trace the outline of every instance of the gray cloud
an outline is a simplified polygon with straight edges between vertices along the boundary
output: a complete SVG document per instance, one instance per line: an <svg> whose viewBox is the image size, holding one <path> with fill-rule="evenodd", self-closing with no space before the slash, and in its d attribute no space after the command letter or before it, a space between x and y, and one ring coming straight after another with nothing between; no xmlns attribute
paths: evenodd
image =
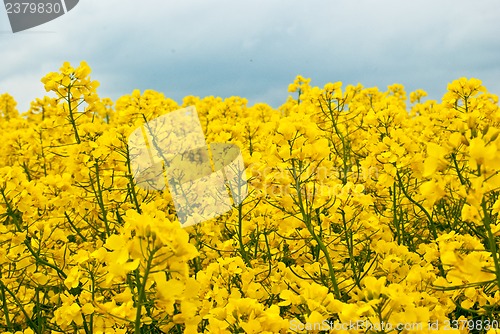
<svg viewBox="0 0 500 334"><path fill-rule="evenodd" d="M480 0L473 3L463 0L426 1L413 2L393 0L372 1L368 0L313 1L215 0L179 1L85 0L64 16L37 28L16 34L10 34L5 12L0 11L0 92L9 91L20 103L20 109L25 111L31 99L45 95L40 78L48 72L57 70L65 59L75 64L85 59L93 69L93 78L101 81L100 95L116 98L135 89L155 89L180 102L185 95L243 96L251 102L267 102L276 107L286 100L288 84L299 74L312 78L313 85L322 85L330 81L377 86L381 89L392 83L403 83L408 91L420 88L427 90L431 98L438 99L444 93L447 83L461 76L480 78L492 93L500 94L500 39L495 35L500 29L500 3L494 0Z"/></svg>

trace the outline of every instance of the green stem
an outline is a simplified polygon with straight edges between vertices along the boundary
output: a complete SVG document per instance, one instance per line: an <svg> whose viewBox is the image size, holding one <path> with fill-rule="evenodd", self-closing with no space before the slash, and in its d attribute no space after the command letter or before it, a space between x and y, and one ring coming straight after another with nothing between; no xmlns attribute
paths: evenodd
<svg viewBox="0 0 500 334"><path fill-rule="evenodd" d="M302 197L300 177L297 174L296 166L294 161L292 159L292 175L295 181L295 189L297 192L297 203L302 216L302 219L306 226L309 232L316 242L324 255L327 262L329 273L330 278L336 299L341 300L341 295L335 275L335 272L332 261L327 248L319 236L315 233L314 228L311 221L311 215L307 213L304 207L304 202Z"/></svg>
<svg viewBox="0 0 500 334"><path fill-rule="evenodd" d="M66 211L65 210L64 214L66 218L70 225L80 237L82 240L82 241L86 242L87 240L86 238L75 225L74 225Z"/></svg>
<svg viewBox="0 0 500 334"><path fill-rule="evenodd" d="M144 276L142 282L140 282L140 278L139 269L136 269L136 280L138 284L138 296L136 308L135 330L134 333L139 334L141 333L141 318L142 306L146 297L145 293L145 289L147 282L148 277L150 272L153 259L156 252L155 250L152 250L148 258L146 265Z"/></svg>
<svg viewBox="0 0 500 334"><path fill-rule="evenodd" d="M13 329L12 324L10 321L9 314L9 309L8 309L6 297L5 292L5 288L3 283L0 279L0 285L3 311L4 313L6 324L8 330Z"/></svg>
<svg viewBox="0 0 500 334"><path fill-rule="evenodd" d="M25 317L25 319L31 329L33 329L37 334L39 333L38 329L36 325L31 319L27 312L20 301L17 297L15 293L14 293L4 284L2 280L0 280L0 285L2 289L2 291L7 291L9 295L13 298L15 303L19 308Z"/></svg>
<svg viewBox="0 0 500 334"><path fill-rule="evenodd" d="M126 150L126 162L128 174L127 175L129 182L128 186L133 204L134 204L138 213L141 213L140 205L139 204L136 191L135 190L134 178L133 178L130 160L130 152L127 145Z"/></svg>
<svg viewBox="0 0 500 334"><path fill-rule="evenodd" d="M456 155L457 154L453 153L451 155L453 161L454 167L456 171L460 181L462 185L466 185L466 182L462 174L458 165L458 163L456 159Z"/></svg>
<svg viewBox="0 0 500 334"><path fill-rule="evenodd" d="M242 209L243 205L240 203L238 206L238 238L240 249L241 256L248 267L252 268L248 254L245 248L245 246L243 240L243 220Z"/></svg>
<svg viewBox="0 0 500 334"><path fill-rule="evenodd" d="M41 129L39 134L40 138L41 154L42 157L43 163L44 176L47 176L47 163L44 148L43 141L43 137Z"/></svg>
<svg viewBox="0 0 500 334"><path fill-rule="evenodd" d="M25 239L24 243L31 254L35 259L37 263L39 263L55 270L61 278L66 279L67 275L61 269L54 265L43 259L34 251L29 242L28 239Z"/></svg>
<svg viewBox="0 0 500 334"><path fill-rule="evenodd" d="M398 245L401 245L401 233L399 224L397 211L396 196L396 183L394 183L393 186L393 211L393 223L396 229L397 235L397 241Z"/></svg>
<svg viewBox="0 0 500 334"><path fill-rule="evenodd" d="M22 166L25 173L26 173L28 181L31 181L32 179L29 169L26 163L27 162L23 162Z"/></svg>
<svg viewBox="0 0 500 334"><path fill-rule="evenodd" d="M398 171L397 170L396 174L399 186L401 190L405 196L409 201L415 205L424 213L428 220L428 225L431 232L435 241L436 241L438 237L434 222L431 216L427 210L419 203L412 198L408 193L402 181L402 179ZM442 277L445 277L445 274L444 269L441 263L439 261L438 268L440 273Z"/></svg>
<svg viewBox="0 0 500 334"><path fill-rule="evenodd" d="M106 233L108 237L111 235L109 224L107 217L107 211L104 204L104 200L102 194L102 190L100 182L99 169L98 161L96 158L95 163L95 171L96 175L97 191L91 182L92 186L92 187L96 196L97 201L102 213L103 219L103 221L105 225Z"/></svg>
<svg viewBox="0 0 500 334"><path fill-rule="evenodd" d="M408 193L402 181L402 179L398 171L397 173L397 177L400 188L405 196L411 203L415 205L424 213L427 218L429 222L429 227L435 241L438 237L437 232L435 228L433 220L431 216L427 210L419 203L412 198Z"/></svg>
<svg viewBox="0 0 500 334"><path fill-rule="evenodd" d="M340 211L344 228L344 233L345 237L346 245L348 249L349 259L349 263L351 267L351 269L353 273L353 277L357 286L361 288L360 281L360 274L359 274L355 264L354 257L354 243L352 230L348 228L344 210L340 208Z"/></svg>
<svg viewBox="0 0 500 334"><path fill-rule="evenodd" d="M491 218L488 212L484 198L481 205L483 212L484 217L483 219L483 223L487 232L488 236L488 243L491 254L494 262L495 268L496 280L496 284L500 290L500 264L499 255L497 251L497 247L495 237L491 229Z"/></svg>
<svg viewBox="0 0 500 334"><path fill-rule="evenodd" d="M79 136L77 127L73 112L73 109L71 103L71 86L70 84L67 88L67 95L65 98L68 104L69 114L69 119L74 131L76 141L79 145L81 143L80 136Z"/></svg>
<svg viewBox="0 0 500 334"><path fill-rule="evenodd" d="M0 192L3 198L7 209L7 213L8 217L12 219L12 221L16 227L18 232L21 232L22 230L21 226L19 223L16 213L12 207L11 203L9 202L5 193L5 188L0 187Z"/></svg>

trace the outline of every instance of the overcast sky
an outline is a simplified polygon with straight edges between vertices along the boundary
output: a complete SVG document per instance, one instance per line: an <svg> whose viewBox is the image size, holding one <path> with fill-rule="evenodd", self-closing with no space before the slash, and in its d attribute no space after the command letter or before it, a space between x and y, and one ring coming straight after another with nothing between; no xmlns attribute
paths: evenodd
<svg viewBox="0 0 500 334"><path fill-rule="evenodd" d="M449 82L462 76L480 78L491 92L500 95L500 0L431 0L420 1L398 0L186 0L80 0L79 4L67 14L48 23L17 34L11 32L5 8L0 8L0 93L8 92L18 101L20 112L26 111L32 99L46 95L40 80L48 72L58 70L65 60L77 65L85 59L93 70L92 78L100 81L99 96L115 99L136 90L154 89L179 102L187 95L228 97L235 95L246 97L250 103L265 102L277 108L288 96L287 87L298 74L311 78L313 85L322 86L328 82L341 81L345 84L361 84L366 87L377 86L384 90L389 84L398 83L405 85L407 92L420 88L426 90L432 99L440 99Z"/></svg>

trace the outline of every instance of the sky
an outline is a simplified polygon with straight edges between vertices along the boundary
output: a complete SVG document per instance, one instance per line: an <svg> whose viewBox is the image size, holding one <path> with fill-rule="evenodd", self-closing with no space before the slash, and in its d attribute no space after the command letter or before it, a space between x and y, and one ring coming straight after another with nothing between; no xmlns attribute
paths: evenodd
<svg viewBox="0 0 500 334"><path fill-rule="evenodd" d="M440 100L450 82L461 77L473 77L481 79L490 92L500 95L500 0L426 0L420 1L398 0L175 0L80 0L79 4L66 14L43 25L18 33L12 33L5 9L0 7L0 94L7 92L16 98L20 112L27 111L32 100L47 95L40 80L48 72L57 71L65 60L76 66L84 59L92 69L91 77L101 83L97 94L114 99L137 90L153 89L180 103L185 96L240 96L248 99L250 105L261 102L277 107L286 101L289 94L287 88L298 74L311 79L311 85L322 86L329 82L343 81L344 85L361 83L365 87L377 86L382 90L395 83L403 84L408 93L419 88L429 92L429 99Z"/></svg>

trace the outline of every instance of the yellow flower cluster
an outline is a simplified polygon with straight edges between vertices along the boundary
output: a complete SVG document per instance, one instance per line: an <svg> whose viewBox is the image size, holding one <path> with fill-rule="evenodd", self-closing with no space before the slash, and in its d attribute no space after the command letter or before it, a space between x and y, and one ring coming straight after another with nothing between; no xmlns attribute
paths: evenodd
<svg viewBox="0 0 500 334"><path fill-rule="evenodd" d="M0 332L9 333L338 333L500 333L500 221L500 110L497 97L488 93L479 80L462 78L449 84L442 101L424 101L426 93L420 89L407 95L402 85L390 85L386 91L328 82L323 88L311 86L310 80L299 76L289 87L290 98L277 110L265 104L247 105L245 98L187 97L179 104L154 91L136 91L113 102L97 95L98 82L90 80L90 67L83 61L77 68L68 63L41 79L47 91L56 96L34 100L29 111L19 115L14 99L8 94L0 95ZM182 229L169 191L146 190L136 186L127 139L130 134L144 123L186 106L196 106L208 142L229 142L241 148L249 184L248 197L225 215Z"/></svg>

